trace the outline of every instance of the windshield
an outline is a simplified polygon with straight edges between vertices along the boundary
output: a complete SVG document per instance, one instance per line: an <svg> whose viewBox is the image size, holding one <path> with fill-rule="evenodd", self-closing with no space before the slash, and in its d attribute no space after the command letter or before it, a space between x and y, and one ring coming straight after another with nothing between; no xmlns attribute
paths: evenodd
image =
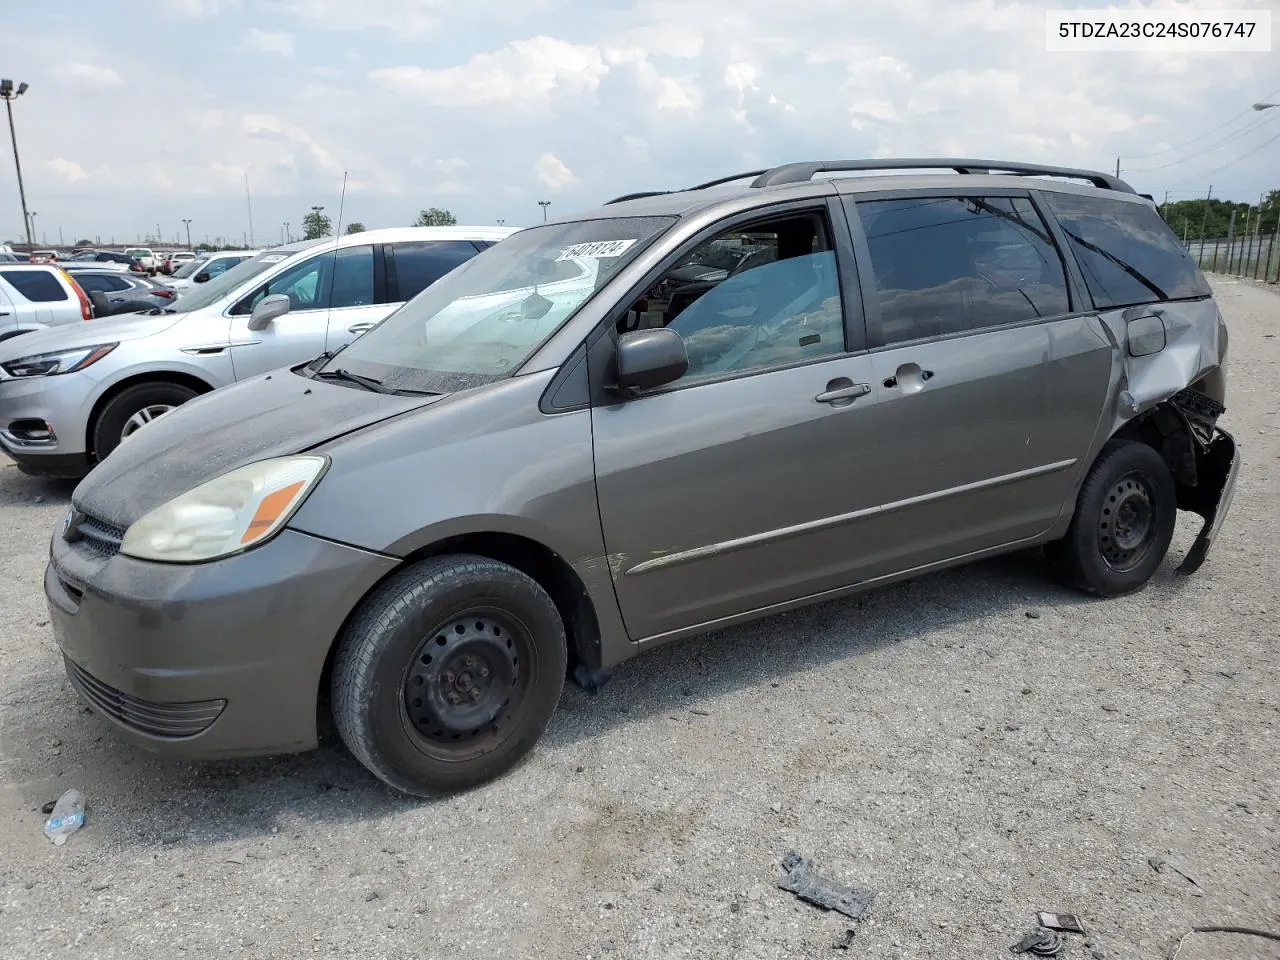
<svg viewBox="0 0 1280 960"><path fill-rule="evenodd" d="M151 256L151 250L144 248L128 248L124 251L126 255L139 256Z"/></svg>
<svg viewBox="0 0 1280 960"><path fill-rule="evenodd" d="M381 381L391 388L431 392L451 392L506 378L615 274L675 221L669 216L591 220L534 227L513 234L445 275L325 364L327 368L342 368Z"/></svg>
<svg viewBox="0 0 1280 960"><path fill-rule="evenodd" d="M170 275L174 278L184 278L190 276L199 270L199 268L208 262L208 258L201 258L187 262Z"/></svg>
<svg viewBox="0 0 1280 960"><path fill-rule="evenodd" d="M179 297L167 308L167 312L185 313L204 308L216 302L247 280L274 267L291 256L293 252L276 252L266 251L256 256L243 261L206 283L194 285ZM173 275L181 275L192 265L188 265Z"/></svg>

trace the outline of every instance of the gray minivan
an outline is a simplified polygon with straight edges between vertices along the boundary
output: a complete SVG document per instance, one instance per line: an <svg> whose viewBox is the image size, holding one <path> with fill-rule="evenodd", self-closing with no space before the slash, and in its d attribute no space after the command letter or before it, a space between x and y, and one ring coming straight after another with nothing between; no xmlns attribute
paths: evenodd
<svg viewBox="0 0 1280 960"><path fill-rule="evenodd" d="M652 647L718 627L1012 550L1044 546L1064 581L1103 597L1140 589L1165 559L1179 509L1200 514L1204 525L1180 569L1200 566L1228 508L1239 462L1234 440L1216 425L1224 410L1227 331L1204 278L1148 200L1105 173L969 159L788 164L681 191L636 195L517 233L466 262L341 350L198 397L140 431L83 479L52 545L44 588L73 688L121 733L153 750L196 758L298 751L316 746L318 711L330 708L344 743L380 779L418 795L464 788L503 773L532 748L551 718L567 675L592 688L619 662ZM725 248L751 250L714 273L686 268ZM934 172L872 176L896 168Z"/></svg>

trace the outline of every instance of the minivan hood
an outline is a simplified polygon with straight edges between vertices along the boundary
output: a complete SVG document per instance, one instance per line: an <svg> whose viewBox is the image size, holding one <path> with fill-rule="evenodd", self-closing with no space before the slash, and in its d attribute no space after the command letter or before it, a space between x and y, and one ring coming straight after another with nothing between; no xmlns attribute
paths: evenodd
<svg viewBox="0 0 1280 960"><path fill-rule="evenodd" d="M183 317L178 314L129 314L72 323L29 332L0 342L0 362L33 355L105 343L129 341L149 336L165 330Z"/></svg>
<svg viewBox="0 0 1280 960"><path fill-rule="evenodd" d="M234 469L260 460L299 453L344 434L433 403L440 396L396 396L369 392L361 388L308 379L284 369L204 394L138 431L89 472L73 492L72 501L76 508L124 529L146 513L205 482Z"/></svg>

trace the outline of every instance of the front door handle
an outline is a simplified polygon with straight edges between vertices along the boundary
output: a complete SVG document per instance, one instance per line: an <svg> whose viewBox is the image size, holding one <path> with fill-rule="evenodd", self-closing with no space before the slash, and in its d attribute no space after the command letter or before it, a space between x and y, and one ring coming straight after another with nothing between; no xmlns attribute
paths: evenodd
<svg viewBox="0 0 1280 960"><path fill-rule="evenodd" d="M351 325L347 328L350 333L360 334L372 328L376 324L372 322L360 322Z"/></svg>
<svg viewBox="0 0 1280 960"><path fill-rule="evenodd" d="M871 393L871 385L867 383L854 383L847 378L841 377L828 382L826 391L819 394L814 398L816 402L825 403L835 406L847 406L858 398Z"/></svg>

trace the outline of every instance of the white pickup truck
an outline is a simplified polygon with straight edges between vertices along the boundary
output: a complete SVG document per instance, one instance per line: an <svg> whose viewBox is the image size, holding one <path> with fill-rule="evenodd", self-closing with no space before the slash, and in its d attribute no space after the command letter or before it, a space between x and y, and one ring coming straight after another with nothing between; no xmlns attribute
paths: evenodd
<svg viewBox="0 0 1280 960"><path fill-rule="evenodd" d="M135 257L141 264L143 268L148 274L153 275L156 273L159 267L159 261L151 248L141 247L132 247L125 250L125 254Z"/></svg>

